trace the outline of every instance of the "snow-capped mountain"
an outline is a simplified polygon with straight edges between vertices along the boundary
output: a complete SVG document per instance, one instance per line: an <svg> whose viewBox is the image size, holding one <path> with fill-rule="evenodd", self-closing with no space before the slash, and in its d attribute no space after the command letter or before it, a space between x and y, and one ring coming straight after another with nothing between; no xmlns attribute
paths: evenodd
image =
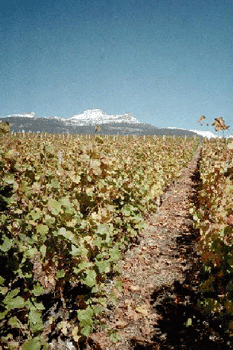
<svg viewBox="0 0 233 350"><path fill-rule="evenodd" d="M61 134L61 133L80 134L91 134L96 133L95 126L100 125L102 129L97 133L101 134L112 135L116 134L123 135L175 135L179 136L184 135L190 136L199 134L202 137L213 137L214 134L207 132L175 128L158 128L152 125L140 122L132 115L128 113L121 115L109 115L100 109L88 109L81 114L75 115L69 118L64 118L56 116L50 117L37 117L35 113L12 114L4 117L0 117L0 120L9 122L12 131L19 132L25 131L26 132L41 132Z"/></svg>
<svg viewBox="0 0 233 350"><path fill-rule="evenodd" d="M100 109L88 109L81 114L75 115L69 118L62 118L57 116L49 117L43 117L43 118L51 120L55 119L61 121L63 121L65 125L70 125L71 123L75 123L75 125L83 126L88 125L96 125L110 123L123 123L136 124L140 124L140 123L134 116L129 113L127 113L123 115L109 115L102 110ZM8 115L4 118L42 118L40 117L36 117L36 114L33 112L29 113L19 114L14 114Z"/></svg>
<svg viewBox="0 0 233 350"><path fill-rule="evenodd" d="M75 122L76 123L81 126L82 125L92 125L110 123L133 123L140 124L140 123L134 116L129 113L127 113L123 115L109 115L101 110L102 109L90 109L92 110L88 110L84 111L84 113L77 115L72 116L72 117L67 119L67 121Z"/></svg>

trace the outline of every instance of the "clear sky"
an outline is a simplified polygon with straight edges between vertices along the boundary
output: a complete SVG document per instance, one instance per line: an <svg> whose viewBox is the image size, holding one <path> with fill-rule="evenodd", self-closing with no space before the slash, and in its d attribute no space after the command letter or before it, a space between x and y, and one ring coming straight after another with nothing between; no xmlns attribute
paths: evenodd
<svg viewBox="0 0 233 350"><path fill-rule="evenodd" d="M216 117L222 116L228 124L233 125L233 0L228 0L1 0L0 5L0 116L16 113L35 112L37 116L58 116L66 118L82 113L86 109L99 108L109 114L118 114L131 113L141 122L145 122L160 127L200 128L196 121L202 113L211 121Z"/></svg>

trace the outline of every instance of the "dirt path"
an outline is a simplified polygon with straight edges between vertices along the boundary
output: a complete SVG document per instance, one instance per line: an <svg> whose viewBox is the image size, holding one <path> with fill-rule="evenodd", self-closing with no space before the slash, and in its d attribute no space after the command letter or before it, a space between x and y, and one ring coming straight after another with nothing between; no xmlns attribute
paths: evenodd
<svg viewBox="0 0 233 350"><path fill-rule="evenodd" d="M92 339L87 348L99 350L105 350L190 349L225 349L221 335L221 326L215 323L211 324L194 307L198 297L198 275L199 267L198 253L196 248L197 234L193 228L193 223L189 211L191 202L195 201L198 182L198 169L199 149L187 168L183 172L179 179L175 182L163 196L162 203L157 213L149 218L146 229L141 233L139 245L132 247L119 263L122 270L122 290L118 294L118 299L115 306L109 304L104 317L102 319L112 331L112 336L120 337L117 343L110 342L105 330L100 328L93 334Z"/></svg>

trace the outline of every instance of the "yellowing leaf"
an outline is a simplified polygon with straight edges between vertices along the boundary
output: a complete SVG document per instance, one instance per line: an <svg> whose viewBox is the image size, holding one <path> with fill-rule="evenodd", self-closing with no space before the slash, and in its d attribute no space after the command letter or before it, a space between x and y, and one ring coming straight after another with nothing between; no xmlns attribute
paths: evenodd
<svg viewBox="0 0 233 350"><path fill-rule="evenodd" d="M138 286L131 285L133 286L129 286L128 289L133 292L136 292L141 290L141 287L137 285Z"/></svg>
<svg viewBox="0 0 233 350"><path fill-rule="evenodd" d="M115 324L115 327L121 329L125 328L128 324L128 322L122 320L118 320Z"/></svg>
<svg viewBox="0 0 233 350"><path fill-rule="evenodd" d="M146 305L142 305L136 308L136 310L137 312L144 315L144 316L148 315L148 306Z"/></svg>
<svg viewBox="0 0 233 350"><path fill-rule="evenodd" d="M68 330L70 326L69 322L65 321L60 321L62 322L58 323L57 327L59 328L57 329L61 329L61 332L66 336L68 332Z"/></svg>
<svg viewBox="0 0 233 350"><path fill-rule="evenodd" d="M78 343L81 337L81 335L78 335L79 331L79 327L74 327L72 331L72 336L75 342L76 341Z"/></svg>

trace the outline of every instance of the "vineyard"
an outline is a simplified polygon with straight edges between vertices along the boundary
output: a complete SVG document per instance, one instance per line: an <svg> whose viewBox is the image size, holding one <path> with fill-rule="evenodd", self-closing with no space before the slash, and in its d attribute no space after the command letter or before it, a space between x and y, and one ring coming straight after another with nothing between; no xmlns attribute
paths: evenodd
<svg viewBox="0 0 233 350"><path fill-rule="evenodd" d="M201 290L203 294L203 300L199 301L199 307L206 312L216 315L221 319L229 334L233 337L233 237L233 143L222 139L205 141L202 147L200 167L201 183L198 199L198 207L192 212L194 217L195 225L200 232L199 248L201 253L201 258L203 265L203 281L201 285Z"/></svg>
<svg viewBox="0 0 233 350"><path fill-rule="evenodd" d="M200 143L199 139L191 138L155 137L128 137L74 136L29 134L15 135L4 133L0 135L0 226L1 230L0 253L0 316L2 349L48 349L53 336L58 333L77 344L90 336L95 329L99 317L106 307L105 286L111 280L120 288L120 270L118 262L125 251L133 244L137 244L138 237L150 215L157 212L163 195L188 165L196 152L201 148L200 165L200 183L197 200L190 210L193 216L196 228L200 231L199 248L201 255L203 282L199 285L203 296L199 301L198 307L204 312L213 313L223 318L228 334L233 334L232 230L233 226L233 175L232 144L221 139ZM59 312L53 312L53 306L59 308Z"/></svg>

